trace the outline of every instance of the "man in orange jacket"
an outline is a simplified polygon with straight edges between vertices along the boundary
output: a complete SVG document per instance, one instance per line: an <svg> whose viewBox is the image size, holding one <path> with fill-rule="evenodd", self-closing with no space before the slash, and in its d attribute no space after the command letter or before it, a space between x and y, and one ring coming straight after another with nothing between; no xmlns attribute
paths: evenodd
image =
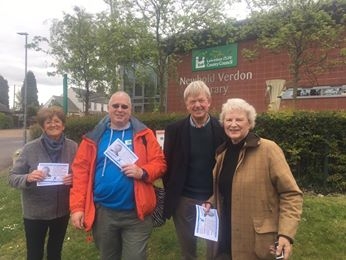
<svg viewBox="0 0 346 260"><path fill-rule="evenodd" d="M128 94L122 91L118 91L112 95L108 105L108 115L97 124L95 128L84 136L72 165L73 177L73 186L70 193L71 222L76 228L88 231L92 229L95 242L103 260L108 259L146 259L146 253L147 243L152 230L152 223L151 214L156 204L156 198L152 183L164 174L166 167L163 152L152 131L140 121L131 115L131 100ZM134 163L130 163L119 167L104 151L118 139L136 154L139 159Z"/></svg>

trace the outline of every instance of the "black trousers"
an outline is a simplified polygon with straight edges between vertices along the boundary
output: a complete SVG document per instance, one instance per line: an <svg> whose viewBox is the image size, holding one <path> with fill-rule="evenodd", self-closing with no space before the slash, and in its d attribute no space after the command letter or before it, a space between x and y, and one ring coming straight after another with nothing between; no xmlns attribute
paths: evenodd
<svg viewBox="0 0 346 260"><path fill-rule="evenodd" d="M69 215L67 215L62 217L50 220L38 220L24 219L24 224L26 240L27 252L27 260L43 260L45 240L48 230L47 253L47 260L61 260L61 253L64 239L69 219Z"/></svg>

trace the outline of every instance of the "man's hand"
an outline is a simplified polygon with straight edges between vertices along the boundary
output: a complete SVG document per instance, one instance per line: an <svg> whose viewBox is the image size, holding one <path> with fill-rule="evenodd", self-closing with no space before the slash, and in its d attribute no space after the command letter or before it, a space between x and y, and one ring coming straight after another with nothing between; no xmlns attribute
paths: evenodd
<svg viewBox="0 0 346 260"><path fill-rule="evenodd" d="M71 221L73 226L78 229L84 229L84 212L80 211L76 212L75 212L71 214Z"/></svg>
<svg viewBox="0 0 346 260"><path fill-rule="evenodd" d="M135 179L141 179L143 174L143 169L139 167L135 164L127 164L129 165L125 165L122 167L122 171L126 176L131 177Z"/></svg>

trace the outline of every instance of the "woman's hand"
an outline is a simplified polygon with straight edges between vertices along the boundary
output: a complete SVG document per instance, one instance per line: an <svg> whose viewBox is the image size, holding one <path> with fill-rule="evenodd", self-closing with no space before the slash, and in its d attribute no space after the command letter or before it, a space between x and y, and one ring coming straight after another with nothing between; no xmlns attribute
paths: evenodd
<svg viewBox="0 0 346 260"><path fill-rule="evenodd" d="M40 170L35 170L33 171L27 175L27 182L31 183L34 182L43 181L45 178L46 177L44 173Z"/></svg>
<svg viewBox="0 0 346 260"><path fill-rule="evenodd" d="M212 204L209 202L206 202L202 203L202 206L204 210L205 214L208 214L211 208L212 208Z"/></svg>
<svg viewBox="0 0 346 260"><path fill-rule="evenodd" d="M284 257L283 259L285 260L289 259L289 258L292 253L292 246L290 242L286 237L280 236L279 236L278 240L278 244L276 248L275 247L274 245L270 247L270 250L271 254L279 256L282 252L282 249L284 252Z"/></svg>
<svg viewBox="0 0 346 260"><path fill-rule="evenodd" d="M72 175L70 174L68 174L64 176L63 179L63 184L66 185L72 185Z"/></svg>

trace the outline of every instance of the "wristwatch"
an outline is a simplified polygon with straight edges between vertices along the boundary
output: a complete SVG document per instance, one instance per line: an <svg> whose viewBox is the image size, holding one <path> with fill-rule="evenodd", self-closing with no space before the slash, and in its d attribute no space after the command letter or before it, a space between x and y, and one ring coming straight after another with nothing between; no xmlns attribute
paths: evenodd
<svg viewBox="0 0 346 260"><path fill-rule="evenodd" d="M143 169L142 168L143 172L143 175L142 173L141 180L143 181L147 181L149 176L148 177L148 173Z"/></svg>

